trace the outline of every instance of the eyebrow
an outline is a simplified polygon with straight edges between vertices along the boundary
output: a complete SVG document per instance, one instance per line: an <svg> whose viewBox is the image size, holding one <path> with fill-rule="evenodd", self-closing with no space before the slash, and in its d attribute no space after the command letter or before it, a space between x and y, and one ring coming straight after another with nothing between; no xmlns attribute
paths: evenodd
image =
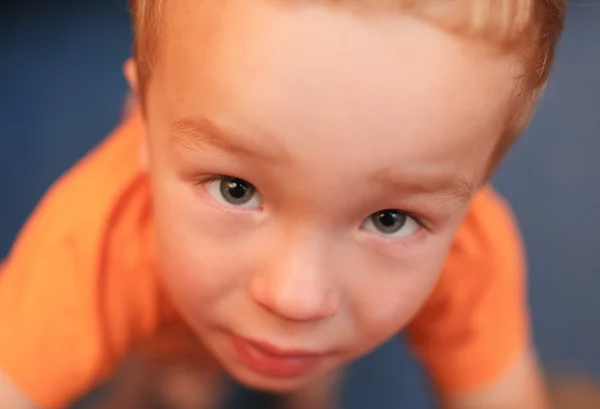
<svg viewBox="0 0 600 409"><path fill-rule="evenodd" d="M205 145L210 145L219 149L230 153L236 155L244 156L265 161L269 161L280 160L288 155L287 153L278 147L272 146L267 147L258 143L257 138L253 138L236 132L226 131L215 124L208 119L202 116L186 117L173 121L170 125L170 133L172 142L177 146L186 150L192 150L200 148Z"/></svg>
<svg viewBox="0 0 600 409"><path fill-rule="evenodd" d="M226 131L218 126L207 118L202 116L186 117L173 121L170 125L171 139L177 147L187 150L195 150L207 144L235 155L239 155L264 161L280 161L289 157L289 153L281 148L273 145L267 146L258 144L257 139L236 132ZM437 196L443 199L458 200L462 202L470 200L475 190L474 185L465 178L446 175L418 175L396 174L391 168L384 168L374 173L371 177L372 181L383 186L389 186L408 195L424 195Z"/></svg>
<svg viewBox="0 0 600 409"><path fill-rule="evenodd" d="M426 195L437 196L443 199L457 200L461 202L470 200L474 193L475 187L473 183L462 177L446 175L401 175L395 174L389 169L383 169L373 174L372 180L384 186L390 186L411 196Z"/></svg>

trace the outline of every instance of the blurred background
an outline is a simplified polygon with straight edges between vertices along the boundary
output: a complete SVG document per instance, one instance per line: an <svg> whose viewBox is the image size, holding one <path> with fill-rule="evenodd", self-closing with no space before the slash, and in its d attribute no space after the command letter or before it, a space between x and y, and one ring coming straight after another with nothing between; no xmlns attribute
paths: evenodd
<svg viewBox="0 0 600 409"><path fill-rule="evenodd" d="M527 245L530 265L530 292L535 334L544 365L551 371L581 373L600 377L600 3L571 2L566 30L559 52L551 82L532 125L505 162L494 182L510 201L520 221ZM12 240L42 194L56 178L104 137L118 121L127 87L122 75L122 64L130 54L131 28L124 0L70 0L4 2L0 9L0 259L8 253ZM344 396L348 408L426 408L429 402L422 377L408 355L394 341L353 367Z"/></svg>

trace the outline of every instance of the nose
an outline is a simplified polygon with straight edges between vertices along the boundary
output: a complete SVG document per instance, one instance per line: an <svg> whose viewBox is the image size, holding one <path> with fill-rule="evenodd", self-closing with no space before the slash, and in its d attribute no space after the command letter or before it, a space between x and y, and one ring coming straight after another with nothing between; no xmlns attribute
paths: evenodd
<svg viewBox="0 0 600 409"><path fill-rule="evenodd" d="M308 237L286 240L273 246L263 269L255 274L250 284L249 291L251 298L257 303L272 313L288 321L304 322L317 321L336 315L339 309L339 297L334 284L334 278L326 266L327 262L326 247Z"/></svg>

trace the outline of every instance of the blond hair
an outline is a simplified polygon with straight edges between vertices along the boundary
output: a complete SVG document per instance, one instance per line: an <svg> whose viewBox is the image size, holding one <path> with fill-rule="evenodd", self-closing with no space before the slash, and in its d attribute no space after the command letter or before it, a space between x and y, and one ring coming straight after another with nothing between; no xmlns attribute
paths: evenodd
<svg viewBox="0 0 600 409"><path fill-rule="evenodd" d="M487 41L503 50L521 53L523 62L519 85L519 94L522 98L522 103L503 139L499 143L494 161L498 162L524 128L532 116L538 98L546 84L554 57L555 48L563 28L565 15L566 0L353 0L312 0L335 6L353 7L359 10L388 8L412 13L454 33ZM134 55L137 63L140 92L143 99L145 86L150 79L152 68L156 62L160 43L162 39L162 23L165 6L169 0L130 0L134 26ZM491 168L495 168L498 163L492 163Z"/></svg>

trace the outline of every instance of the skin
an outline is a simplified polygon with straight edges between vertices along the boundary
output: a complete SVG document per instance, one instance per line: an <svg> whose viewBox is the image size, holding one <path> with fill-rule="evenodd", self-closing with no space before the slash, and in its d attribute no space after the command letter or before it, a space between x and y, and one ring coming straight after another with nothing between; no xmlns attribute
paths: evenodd
<svg viewBox="0 0 600 409"><path fill-rule="evenodd" d="M406 325L430 293L474 191L483 181L492 153L514 109L516 58L491 52L486 46L455 37L406 15L374 14L363 16L319 6L279 5L264 1L220 3L184 0L170 4L164 45L149 87L146 102L149 166L154 191L159 253L165 280L177 305L197 334L230 374L249 386L280 392L304 390L333 370L376 347ZM327 355L309 374L291 378L269 378L256 373L241 363L229 341L231 333L290 349L303 349ZM219 192L219 174L242 178L255 186L257 194L244 206L230 205ZM396 208L411 215L398 233L382 235L369 220L371 213ZM493 387L469 396L442 397L447 407L468 408L473 403L503 403ZM534 360L523 358L512 373L536 379ZM538 402L524 391L515 393L515 404Z"/></svg>
<svg viewBox="0 0 600 409"><path fill-rule="evenodd" d="M494 149L514 109L516 58L491 52L488 46L456 37L406 15L373 12L365 16L313 4L278 4L264 0L227 2L182 0L168 4L169 23L145 100L148 164L153 187L159 258L164 278L175 304L206 347L232 376L248 386L279 392L304 394L314 406L318 382L341 366L375 348L407 325L434 287L456 231L467 210L474 191L482 184ZM482 390L458 396L440 396L446 408L545 408L535 357L528 352L494 383ZM241 362L231 343L231 334L274 344L280 348L309 350L325 355L309 373L289 378L268 377L255 372ZM257 190L243 206L230 204L220 191L220 175L245 179ZM405 222L393 235L379 231L369 215L394 208ZM135 67L129 67L130 83L136 88Z"/></svg>
<svg viewBox="0 0 600 409"><path fill-rule="evenodd" d="M0 369L0 403L2 403L2 406L7 407L18 409L36 409L32 402L28 399L24 395L11 381Z"/></svg>

